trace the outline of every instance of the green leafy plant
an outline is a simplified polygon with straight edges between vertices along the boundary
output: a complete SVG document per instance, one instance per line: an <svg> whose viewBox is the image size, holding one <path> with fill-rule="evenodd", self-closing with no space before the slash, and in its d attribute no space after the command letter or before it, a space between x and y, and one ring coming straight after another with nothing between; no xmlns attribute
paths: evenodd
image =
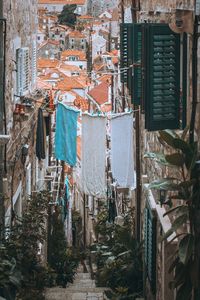
<svg viewBox="0 0 200 300"><path fill-rule="evenodd" d="M4 247L6 255L3 265L6 269L0 278L0 287L5 280L5 276L7 276L7 285L11 290L14 289L13 293L18 293L18 297L23 300L30 299L45 299L42 292L45 285L46 275L46 269L42 265L38 254L39 250L39 243L44 243L46 236L46 225L47 211L49 200L49 192L43 191L36 194L26 201L26 205L23 212L23 217L20 219L15 216L15 223L9 231L4 243ZM5 299L10 299L7 295ZM0 252L0 256L2 256L1 250ZM34 296L38 294L38 297ZM5 285L4 290L5 292Z"/></svg>
<svg viewBox="0 0 200 300"><path fill-rule="evenodd" d="M181 136L171 130L159 131L159 140L170 153L171 154L153 153L146 153L145 157L153 160L172 169L175 176L163 178L150 183L149 188L157 190L163 190L167 192L166 200L161 205L166 204L170 204L171 208L164 214L169 216L173 215L173 219L172 226L164 236L163 239L167 239L175 231L176 235L173 239L177 238L179 241L178 248L174 256L175 257L169 271L175 274L173 282L170 283L171 288L177 289L176 300L188 300L192 298L194 294L194 299L198 299L198 289L200 285L200 200L200 187L199 182L200 176L197 149L197 143L195 142L191 144L187 141L187 128Z"/></svg>
<svg viewBox="0 0 200 300"><path fill-rule="evenodd" d="M50 252L48 264L51 269L51 285L59 285L65 288L68 282L72 283L76 273L76 269L78 265L78 257L75 251L73 251L69 248L67 248L67 244L65 236L64 227L63 223L60 219L58 214L54 214L52 224L52 233L50 238L49 249L49 254Z"/></svg>
<svg viewBox="0 0 200 300"><path fill-rule="evenodd" d="M58 16L58 20L60 24L64 24L69 26L72 27L75 25L76 21L76 14L74 12L76 9L76 5L74 4L70 5L66 5L64 6L62 11Z"/></svg>
<svg viewBox="0 0 200 300"><path fill-rule="evenodd" d="M99 238L99 242L91 247L91 254L95 254L97 267L98 271L96 277L97 285L110 287L113 292L108 292L110 299L135 299L137 294L141 295L142 289L142 245L137 242L132 233L132 211L127 212L124 216L124 225L111 224L107 222L108 216L107 211L103 210L99 215L95 230Z"/></svg>

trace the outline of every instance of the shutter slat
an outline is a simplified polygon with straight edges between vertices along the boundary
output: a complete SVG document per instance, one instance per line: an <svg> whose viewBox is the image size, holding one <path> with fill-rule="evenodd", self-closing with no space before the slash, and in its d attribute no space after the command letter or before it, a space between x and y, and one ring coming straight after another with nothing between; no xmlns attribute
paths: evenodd
<svg viewBox="0 0 200 300"><path fill-rule="evenodd" d="M151 130L174 129L178 129L180 125L179 117L180 105L180 36L172 31L167 24L145 24L146 30L144 30L145 36L145 45L146 49L145 53L146 57L145 64L145 85L146 89L145 94L145 105L146 129Z"/></svg>

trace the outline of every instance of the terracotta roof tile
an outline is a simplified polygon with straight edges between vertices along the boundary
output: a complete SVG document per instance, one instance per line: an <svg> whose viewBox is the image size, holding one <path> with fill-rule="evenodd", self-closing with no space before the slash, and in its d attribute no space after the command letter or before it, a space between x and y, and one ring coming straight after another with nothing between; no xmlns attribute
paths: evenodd
<svg viewBox="0 0 200 300"><path fill-rule="evenodd" d="M51 59L39 58L37 61L37 65L38 69L41 68L55 68L59 65L59 61L56 59Z"/></svg>
<svg viewBox="0 0 200 300"><path fill-rule="evenodd" d="M77 30L74 31L70 32L68 35L68 37L73 38L82 38L83 39L87 37L81 32Z"/></svg>
<svg viewBox="0 0 200 300"><path fill-rule="evenodd" d="M40 78L37 78L37 84L36 84L38 89L50 90L52 87L51 85L45 82Z"/></svg>
<svg viewBox="0 0 200 300"><path fill-rule="evenodd" d="M111 81L112 75L111 75L105 74L107 75L104 75L97 79L100 81L103 82L111 83Z"/></svg>
<svg viewBox="0 0 200 300"><path fill-rule="evenodd" d="M58 90L69 91L72 89L84 89L84 86L77 80L73 77L67 77L67 75L65 79L60 81L61 82L58 82L54 88Z"/></svg>
<svg viewBox="0 0 200 300"><path fill-rule="evenodd" d="M94 18L90 15L82 15L84 16L79 16L78 19L92 19Z"/></svg>
<svg viewBox="0 0 200 300"><path fill-rule="evenodd" d="M89 92L88 94L100 105L104 104L104 103L108 102L109 98L108 100L109 88L109 84L105 82L102 82L102 83L95 87L90 91Z"/></svg>
<svg viewBox="0 0 200 300"><path fill-rule="evenodd" d="M89 106L88 102L87 100L83 98L78 95L74 101L74 105L79 109L83 111L87 111Z"/></svg>
<svg viewBox="0 0 200 300"><path fill-rule="evenodd" d="M60 45L60 42L56 40L51 40L49 39L45 41L38 47L38 50L47 45L47 44L56 45L56 46Z"/></svg>
<svg viewBox="0 0 200 300"><path fill-rule="evenodd" d="M86 53L83 51L76 50L72 50L68 49L69 50L66 50L62 52L61 53L61 60L65 59L70 56L75 56L79 57L79 60L86 60Z"/></svg>

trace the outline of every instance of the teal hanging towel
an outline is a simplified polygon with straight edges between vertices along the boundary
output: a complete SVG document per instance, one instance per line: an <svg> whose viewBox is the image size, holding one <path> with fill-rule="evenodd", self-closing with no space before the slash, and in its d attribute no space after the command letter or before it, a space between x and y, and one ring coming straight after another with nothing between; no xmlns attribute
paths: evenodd
<svg viewBox="0 0 200 300"><path fill-rule="evenodd" d="M77 121L80 111L64 105L62 103L58 103L57 111L56 116L56 123L55 146L55 151L56 157L58 160L62 160L66 162L71 166L75 166L76 162L77 150Z"/></svg>

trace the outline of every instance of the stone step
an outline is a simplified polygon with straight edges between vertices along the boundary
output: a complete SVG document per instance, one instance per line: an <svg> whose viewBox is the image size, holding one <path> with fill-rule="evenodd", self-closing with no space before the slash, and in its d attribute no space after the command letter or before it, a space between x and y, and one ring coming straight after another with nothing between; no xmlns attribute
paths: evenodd
<svg viewBox="0 0 200 300"><path fill-rule="evenodd" d="M74 282L72 283L68 283L66 288L57 287L51 288L46 289L45 295L45 299L48 300L103 300L107 299L103 292L106 290L109 288L97 287L96 288L95 281L96 280L92 280L91 277L90 273L84 273L83 267L84 266L80 265L77 271Z"/></svg>
<svg viewBox="0 0 200 300"><path fill-rule="evenodd" d="M76 278L85 279L91 279L91 277L90 273L77 273L76 277L74 278L78 279Z"/></svg>
<svg viewBox="0 0 200 300"><path fill-rule="evenodd" d="M45 299L48 300L101 300L105 299L104 297L104 293L99 291L96 291L95 289L92 291L80 291L78 290L73 292L67 289L66 290L61 288L60 290L56 289L56 291L48 290L46 293Z"/></svg>

